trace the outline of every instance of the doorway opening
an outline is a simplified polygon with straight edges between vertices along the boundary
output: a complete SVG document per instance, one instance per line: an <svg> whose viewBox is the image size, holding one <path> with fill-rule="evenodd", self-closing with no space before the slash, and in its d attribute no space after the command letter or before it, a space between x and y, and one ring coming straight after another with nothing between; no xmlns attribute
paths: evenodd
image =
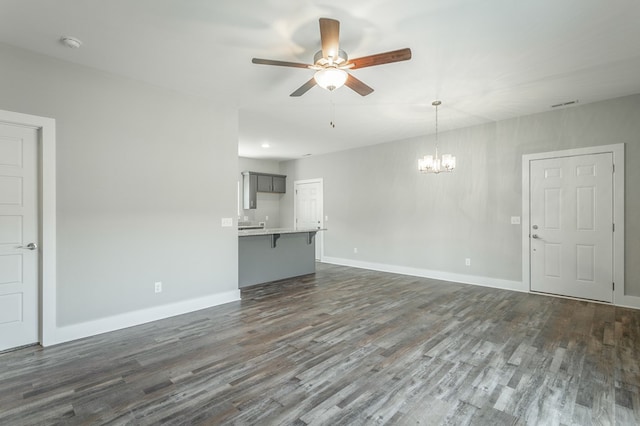
<svg viewBox="0 0 640 426"><path fill-rule="evenodd" d="M294 228L299 229L318 229L324 227L323 204L323 178L294 181ZM315 257L317 261L322 261L324 248L323 241L323 232L317 232L315 238Z"/></svg>

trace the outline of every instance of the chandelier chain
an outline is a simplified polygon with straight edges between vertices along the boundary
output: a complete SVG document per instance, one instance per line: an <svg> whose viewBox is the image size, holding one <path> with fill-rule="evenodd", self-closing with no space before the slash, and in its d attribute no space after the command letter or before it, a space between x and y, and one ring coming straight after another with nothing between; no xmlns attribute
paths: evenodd
<svg viewBox="0 0 640 426"><path fill-rule="evenodd" d="M434 102L435 107L436 111L435 116L435 137L436 141L435 146L436 149L435 150L436 158L438 158L438 110L439 102Z"/></svg>

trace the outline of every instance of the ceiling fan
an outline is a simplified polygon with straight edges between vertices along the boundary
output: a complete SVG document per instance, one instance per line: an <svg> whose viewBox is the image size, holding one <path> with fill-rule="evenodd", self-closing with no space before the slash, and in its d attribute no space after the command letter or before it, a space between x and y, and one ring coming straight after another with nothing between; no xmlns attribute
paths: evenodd
<svg viewBox="0 0 640 426"><path fill-rule="evenodd" d="M311 69L316 71L313 77L289 96L299 97L316 85L331 91L345 85L364 97L375 90L346 71L362 68L407 60L411 59L411 50L407 48L362 57L354 59L349 59L345 51L339 49L339 21L327 18L319 18L320 34L322 50L318 51L314 56L314 64L309 64L256 58L251 59L254 64L259 64Z"/></svg>

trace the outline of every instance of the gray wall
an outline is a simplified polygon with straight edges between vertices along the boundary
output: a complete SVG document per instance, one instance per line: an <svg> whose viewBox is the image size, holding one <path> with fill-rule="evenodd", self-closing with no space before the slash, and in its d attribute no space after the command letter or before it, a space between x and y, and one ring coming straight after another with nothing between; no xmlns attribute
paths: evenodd
<svg viewBox="0 0 640 426"><path fill-rule="evenodd" d="M635 186L640 182L640 117L640 94L622 98L513 119L447 132L440 135L441 152L449 152L457 156L457 170L452 174L424 175L417 172L417 158L433 152L434 136L418 138L281 163L281 171L289 176L289 181L322 177L324 181L324 209L330 220L326 224L324 255L331 257L518 281L522 281L521 242L521 226L510 224L510 216L522 216L521 163L523 154L619 143L626 143L626 270L626 294L640 296L640 205L640 193ZM282 198L281 223L293 223L293 195L289 192ZM471 258L471 267L465 267L465 258Z"/></svg>
<svg viewBox="0 0 640 426"><path fill-rule="evenodd" d="M28 52L0 44L0 109L55 118L57 125L57 267L58 325L66 325L237 289L237 236L235 228L221 228L221 217L236 217L237 115L235 110L220 108L200 99L186 97L169 91ZM163 281L163 293L154 294L154 281Z"/></svg>
<svg viewBox="0 0 640 426"><path fill-rule="evenodd" d="M245 216L250 221L260 222L264 221L267 228L276 228L281 226L280 217L280 206L282 195L280 194L264 193L258 192L257 195L256 209L242 209L242 171L249 171L276 174L280 174L280 167L279 162L274 160L254 159L239 157L238 162L239 169L238 173L240 185L240 215L239 220L244 220ZM289 182L287 179L287 190L289 190Z"/></svg>

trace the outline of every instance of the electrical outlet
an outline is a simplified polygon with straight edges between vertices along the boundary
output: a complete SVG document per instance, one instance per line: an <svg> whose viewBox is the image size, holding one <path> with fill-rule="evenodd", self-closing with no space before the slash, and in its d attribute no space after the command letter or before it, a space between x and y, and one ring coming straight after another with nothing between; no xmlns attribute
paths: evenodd
<svg viewBox="0 0 640 426"><path fill-rule="evenodd" d="M233 219L231 218L222 218L221 221L221 226L224 227L232 227L233 225Z"/></svg>
<svg viewBox="0 0 640 426"><path fill-rule="evenodd" d="M353 249L354 254L357 254L358 253L358 249L356 248Z"/></svg>
<svg viewBox="0 0 640 426"><path fill-rule="evenodd" d="M471 264L471 260L470 258L466 258L465 260L465 264L466 266L470 266Z"/></svg>
<svg viewBox="0 0 640 426"><path fill-rule="evenodd" d="M162 282L155 282L154 287L155 293L161 293L162 291Z"/></svg>
<svg viewBox="0 0 640 426"><path fill-rule="evenodd" d="M520 216L512 216L511 219L511 224L512 224L516 225L521 223L521 221Z"/></svg>

